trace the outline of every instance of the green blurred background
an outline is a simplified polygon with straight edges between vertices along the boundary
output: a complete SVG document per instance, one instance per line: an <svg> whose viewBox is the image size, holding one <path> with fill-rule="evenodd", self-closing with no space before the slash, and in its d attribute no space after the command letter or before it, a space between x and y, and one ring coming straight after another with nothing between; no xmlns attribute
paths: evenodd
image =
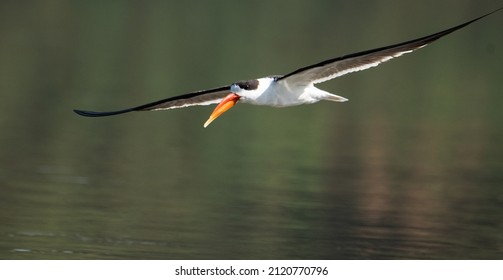
<svg viewBox="0 0 503 280"><path fill-rule="evenodd" d="M367 71L353 74L319 85L325 90L349 98L345 104L327 102L280 109L239 104L205 129L201 126L214 108L210 105L161 112L135 113L109 118L91 119L78 116L71 109L115 110L197 90L219 86L243 79L286 73L324 59L404 41L446 29L500 7L502 1L168 1L0 1L0 17L0 259L416 259L502 259L503 253L502 219L503 211L503 34L503 11L491 16L418 51Z"/></svg>

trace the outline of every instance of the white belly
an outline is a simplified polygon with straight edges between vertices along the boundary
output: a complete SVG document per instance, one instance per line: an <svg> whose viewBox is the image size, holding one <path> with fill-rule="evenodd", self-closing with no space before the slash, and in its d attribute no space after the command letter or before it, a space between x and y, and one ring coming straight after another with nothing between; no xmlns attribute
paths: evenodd
<svg viewBox="0 0 503 280"><path fill-rule="evenodd" d="M277 107L283 107L314 103L323 100L327 100L341 102L347 101L347 99L316 88L313 84L304 85L298 84L290 84L283 81L277 82L271 77L258 79L260 85L254 90L241 90L235 93L241 96L239 102L257 105L261 105Z"/></svg>
<svg viewBox="0 0 503 280"><path fill-rule="evenodd" d="M293 86L283 83L274 82L271 78L262 78L269 80L260 81L262 85L253 91L243 91L238 93L241 97L240 102L258 105L263 105L277 107L281 107L292 106L316 102L320 100L319 98L315 98L316 92L321 91L313 86L304 87L306 86Z"/></svg>

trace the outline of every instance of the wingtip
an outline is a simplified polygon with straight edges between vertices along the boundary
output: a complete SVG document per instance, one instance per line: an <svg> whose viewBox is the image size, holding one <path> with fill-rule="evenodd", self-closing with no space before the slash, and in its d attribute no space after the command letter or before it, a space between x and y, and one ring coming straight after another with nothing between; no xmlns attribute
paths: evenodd
<svg viewBox="0 0 503 280"><path fill-rule="evenodd" d="M93 112L86 111L82 110L74 109L73 112L81 116L85 116L88 117L93 116Z"/></svg>
<svg viewBox="0 0 503 280"><path fill-rule="evenodd" d="M89 111L74 109L73 111L77 114L81 116L90 117L100 117L116 115L125 113L130 112L135 110L135 108L122 110L118 111L104 112L99 112Z"/></svg>

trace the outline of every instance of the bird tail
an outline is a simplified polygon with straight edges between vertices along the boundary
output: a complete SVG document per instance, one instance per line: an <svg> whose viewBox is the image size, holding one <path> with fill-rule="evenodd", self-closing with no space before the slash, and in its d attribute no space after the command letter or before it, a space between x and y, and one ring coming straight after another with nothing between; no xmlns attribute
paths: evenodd
<svg viewBox="0 0 503 280"><path fill-rule="evenodd" d="M336 95L320 89L314 86L311 86L308 90L309 93L311 97L315 100L314 102L320 101L323 100L338 102L344 102L348 101L348 99L344 97Z"/></svg>
<svg viewBox="0 0 503 280"><path fill-rule="evenodd" d="M332 101L337 102L344 102L348 101L348 99L344 97L328 93L324 98L324 100Z"/></svg>

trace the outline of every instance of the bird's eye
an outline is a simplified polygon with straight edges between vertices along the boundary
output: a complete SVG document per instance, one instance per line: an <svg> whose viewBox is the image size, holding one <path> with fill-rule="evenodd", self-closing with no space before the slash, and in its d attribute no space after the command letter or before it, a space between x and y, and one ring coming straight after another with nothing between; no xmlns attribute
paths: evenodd
<svg viewBox="0 0 503 280"><path fill-rule="evenodd" d="M254 80L256 81L242 81L234 84L233 87L234 87L238 88L242 90L247 90L247 91L255 89L258 85L258 81Z"/></svg>
<svg viewBox="0 0 503 280"><path fill-rule="evenodd" d="M249 85L247 83L241 82L239 83L237 83L236 86L241 89L243 90L247 90L249 89Z"/></svg>

